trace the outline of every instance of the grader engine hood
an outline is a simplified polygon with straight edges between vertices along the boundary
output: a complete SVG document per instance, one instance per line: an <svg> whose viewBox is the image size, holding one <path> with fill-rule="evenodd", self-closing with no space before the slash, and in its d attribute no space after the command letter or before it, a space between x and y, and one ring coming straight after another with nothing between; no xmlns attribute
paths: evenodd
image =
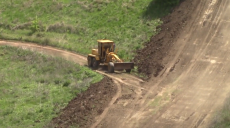
<svg viewBox="0 0 230 128"><path fill-rule="evenodd" d="M94 55L98 55L98 49L92 49L92 54Z"/></svg>

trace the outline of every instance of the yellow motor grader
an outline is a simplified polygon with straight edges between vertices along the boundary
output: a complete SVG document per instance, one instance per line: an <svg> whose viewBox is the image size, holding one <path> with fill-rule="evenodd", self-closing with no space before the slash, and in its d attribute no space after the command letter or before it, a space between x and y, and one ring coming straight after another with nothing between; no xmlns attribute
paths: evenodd
<svg viewBox="0 0 230 128"><path fill-rule="evenodd" d="M98 44L98 49L92 49L92 53L90 55L89 53L87 58L88 62L88 65L89 67L94 69L94 70L98 69L99 65L102 64L107 66L108 68L108 72L113 73L115 69L116 70L124 70L129 73L132 71L130 70L134 68L134 63L130 62L123 62L114 51L115 49L115 43L113 41L104 39L102 40L97 40Z"/></svg>

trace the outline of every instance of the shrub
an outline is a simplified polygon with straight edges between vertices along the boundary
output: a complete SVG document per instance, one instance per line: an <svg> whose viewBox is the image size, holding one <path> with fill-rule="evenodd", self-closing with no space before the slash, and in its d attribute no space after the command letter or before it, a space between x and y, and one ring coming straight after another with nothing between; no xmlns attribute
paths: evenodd
<svg viewBox="0 0 230 128"><path fill-rule="evenodd" d="M32 22L32 24L30 28L32 32L33 33L34 33L40 30L39 23L38 25L38 20L37 15L36 17Z"/></svg>

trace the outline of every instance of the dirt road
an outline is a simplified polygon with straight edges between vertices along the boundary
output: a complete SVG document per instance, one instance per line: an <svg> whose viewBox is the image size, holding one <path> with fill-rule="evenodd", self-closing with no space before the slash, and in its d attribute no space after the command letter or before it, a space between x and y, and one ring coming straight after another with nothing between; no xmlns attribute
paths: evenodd
<svg viewBox="0 0 230 128"><path fill-rule="evenodd" d="M214 112L225 103L224 101L230 91L230 73L229 59L230 51L230 36L227 34L230 33L230 0L186 0L173 12L171 20L176 20L177 17L183 17L180 23L175 21L167 21L175 23L169 26L165 27L165 33L168 31L177 34L161 34L162 38L155 40L164 42L166 37L170 43L168 47L167 51L162 51L168 56L160 56L161 62L164 68L158 73L157 77L152 77L148 82L144 82L136 77L123 73L108 74L103 71L98 72L109 76L119 83L119 92L114 99L102 114L96 118L91 127L109 128L119 128L123 127L128 128L169 128L167 127L176 128L181 127L186 128L209 127L209 120ZM43 47L32 44L19 43L0 41L0 45L6 45L19 46L24 48L28 48L52 55L64 57L69 60L74 61L82 65L86 64L86 58L67 51L59 50L49 47ZM147 54L156 54L150 50L155 48L159 51L159 47L165 50L164 44L154 44L158 47L146 47ZM149 70L147 69L155 66L150 56L150 60L146 59L147 66L142 66L143 70ZM174 29L175 24L181 29ZM186 13L183 12L190 11Z"/></svg>
<svg viewBox="0 0 230 128"><path fill-rule="evenodd" d="M190 19L185 26L184 24L179 35L173 37L173 46L169 52L168 56L164 58L163 62L165 67L161 75L147 83L151 89L159 87L163 87L156 97L152 100L150 95L144 96L150 98L145 100L145 98L139 102L140 106L137 110L123 119L126 121L122 121L123 127L152 127L156 128L159 127L166 128L170 127L176 128L181 127L186 128L205 127L209 127L209 120L217 109L224 104L224 100L228 95L230 91L230 86L229 73L230 69L229 62L229 52L230 43L229 45L230 19L230 0L188 0L182 3L181 7L188 8L191 6L197 7L193 11L192 15L187 16ZM179 7L176 11L181 11Z"/></svg>
<svg viewBox="0 0 230 128"><path fill-rule="evenodd" d="M205 127L209 127L208 121L212 114L218 107L222 106L224 101L230 90L230 85L229 74L230 68L229 64L230 46L229 42L230 38L229 36L230 28L230 0L206 0L204 1L200 1L197 5L196 17L184 32L180 35L174 48L171 52L174 52L175 56L174 61L175 65L174 69L160 84L169 90L171 88L175 89L178 93L176 97L170 102L168 106L155 116L149 119L144 126L149 127L153 126L160 127L182 127L186 128Z"/></svg>

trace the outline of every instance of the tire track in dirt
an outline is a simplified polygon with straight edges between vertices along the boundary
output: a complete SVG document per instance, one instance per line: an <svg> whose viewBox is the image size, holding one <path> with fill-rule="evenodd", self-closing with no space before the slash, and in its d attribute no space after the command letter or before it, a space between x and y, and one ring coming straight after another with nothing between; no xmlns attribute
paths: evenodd
<svg viewBox="0 0 230 128"><path fill-rule="evenodd" d="M127 122L123 124L123 126L134 119L136 120L134 122L139 120L143 117L142 116L146 114L146 109L150 106L148 105L156 99L154 98L148 101L148 97L150 94L149 92L153 92L151 91L157 89L157 88L168 75L171 71L171 68L175 66L176 63L178 63L179 59L178 59L181 54L183 51L186 45L186 43L183 43L178 46L176 54L173 56L173 60L167 65L168 69L167 67L160 75L159 73L160 78L158 79L157 80L156 84L154 84L154 86L150 88L147 94L144 97L140 104L144 106L139 110L137 111L139 112L133 111L133 113L136 113L130 117L129 118ZM196 16L195 20L193 20L189 29L190 29L190 31L195 31L197 28L195 23L200 19L200 18L199 14L201 14L204 9L205 9L204 6L206 3L207 2L201 1L200 5L201 4L203 8L199 10L199 13L198 12ZM165 92L167 91L167 90L163 88L161 92L156 95L157 96L155 97L160 96ZM191 37L192 32L188 35L187 34L185 38L189 38L190 35ZM129 127L133 127L135 126L131 126ZM171 89L173 88L168 88ZM146 102L147 100L147 104ZM135 125L137 125L136 123Z"/></svg>
<svg viewBox="0 0 230 128"><path fill-rule="evenodd" d="M188 77L192 73L201 71L205 66L207 71L198 76L202 78L203 78L210 72L208 71L218 72L214 70L221 68L219 67L212 68L214 66L198 62L201 61L197 58L202 58L203 55L208 52L212 51L214 49L209 47L213 43L213 39L214 39L218 31L220 31L221 19L225 10L226 10L226 6L228 6L227 1L218 1L214 2L211 2L211 7L218 7L217 9L215 8L216 12L215 11L211 11L213 13L208 13L210 14L208 15L213 14L212 17L211 15L212 21L210 21L210 25L208 27L208 33L205 34L206 37L199 43L198 40L199 38L195 39L194 43L192 44L196 44L198 43L202 46L197 50L200 52L193 53L195 54L191 57L195 59L189 66L183 74L181 74L177 80L173 83L176 83L182 79L188 79L185 77ZM138 127L142 126L142 125L133 122L140 122L141 118L148 113L146 109L149 107L149 103L153 102L156 99L149 100L148 99L148 93L143 100L142 99L140 105L143 105L138 112L132 112L136 114L134 114L128 117L128 120L121 126L127 126L127 124L132 124L128 126L131 127ZM164 81L170 71L170 67L172 67L176 62L178 58L181 58L181 54L187 52L185 51L190 51L191 46L185 43L176 48L178 51L171 63L169 63L167 67L168 67L164 72L163 76L161 73L162 78L158 79L158 82L149 90L155 89ZM192 115L195 116L199 117L188 127L199 127L209 115L210 114L205 114L201 115L197 114ZM196 25L192 25L194 32L199 31L199 27L205 27L201 24L202 26L195 24ZM199 97L202 92L203 91L197 91L193 97ZM191 38L195 34L191 32L189 36L187 34L187 38ZM199 84L203 80L201 79L197 79L195 84ZM217 62L214 60L207 60L211 62L210 63L214 64ZM145 126L150 127L154 125L149 120L150 124ZM198 105L193 104L198 107L201 106L202 102L201 101ZM186 109L182 107L180 115ZM160 96L166 90L162 89L163 92L159 93ZM212 109L208 109L210 110L205 112L208 113L212 111ZM189 88L192 90L198 90L195 88ZM215 90L209 93L215 94ZM205 103L210 101L205 101L204 100L203 104L206 105ZM196 21L199 21L200 18L196 18ZM203 3L208 4L208 0ZM169 125L168 125L164 125L162 126L169 127ZM202 20L205 22L209 19ZM223 57L223 61L227 59ZM210 12L211 8L208 8ZM145 102L148 100L148 104ZM220 57L224 55L219 55ZM167 86L171 85L173 84L169 84ZM225 54L227 53L223 53L221 54ZM207 98L207 100L211 99ZM209 103L213 105L215 104ZM162 124L164 124L163 121ZM195 20L193 23L194 24ZM200 22L195 22L198 23ZM199 63L201 64L200 66ZM216 93L219 94L221 93Z"/></svg>
<svg viewBox="0 0 230 128"><path fill-rule="evenodd" d="M192 45L187 44L187 49L183 50L184 54L179 58L184 58L189 55L185 55L186 51L194 52L191 58L194 60L185 68L186 71L183 70L181 75L179 77L174 83L177 84L185 83L187 81L187 85L192 85L191 87L187 86L180 86L184 89L183 93L179 94L177 98L166 108L157 116L159 117L152 119L156 122L149 124L145 126L150 128L150 125L155 125L159 127L204 127L204 126L208 127L207 124L208 119L217 106L220 105L222 100L216 104L215 102L220 99L224 99L229 89L225 84L230 82L226 81L227 78L227 73L221 74L219 70L222 69L229 70L228 62L229 60L226 54L229 55L229 53L226 49L226 46L230 46L227 44L223 44L222 41L226 41L230 39L226 35L222 37L218 37L218 34L225 29L229 28L229 24L226 25L222 23L223 17L227 16L226 8L229 7L229 2L222 0L216 4L217 9L212 13L214 18L210 21L210 25L206 26L205 31L199 32L201 33L207 31L206 27L210 29L209 30L204 40L195 34L191 37L191 39L197 36L201 43L197 44L196 48L199 52L190 49ZM191 113L191 116L187 118L185 114L190 112L193 111L196 113ZM188 41L191 44L196 44L196 38L194 42ZM174 114L178 118L171 118ZM209 83L205 82L210 80L214 82ZM191 103L185 101L194 102L191 107ZM194 80L188 80L193 77ZM199 110L203 110L203 111L199 113ZM180 69L177 65L177 70ZM198 78L192 76L199 76ZM182 61L178 64L181 65ZM222 98L216 98L220 96ZM191 110L185 110L189 108ZM217 77L220 75L222 77ZM222 47L225 46L225 49ZM188 83L188 81L192 83ZM202 109L206 108L206 110ZM181 115L185 115L184 117ZM226 90L222 89L225 88ZM211 74L211 76L208 75ZM195 81L195 83L192 82Z"/></svg>
<svg viewBox="0 0 230 128"><path fill-rule="evenodd" d="M212 30L214 29L211 29L215 27L213 26L217 24L218 27L216 28L218 28L220 24L218 23L219 21L220 16L217 18L213 18L218 21L214 21L210 26L210 30L209 28L208 33L206 36L204 41L199 41L201 44L202 42L202 44L201 48L199 48L197 53L196 51L193 57L194 58L196 59L191 60L192 62L192 63L187 69L186 67L186 71L184 71L183 75L180 75L178 79L178 80L181 79L187 75L188 75L188 74L191 70L192 68L193 70L195 63L196 65L197 60L196 58L198 58L203 54L204 54L206 50L209 45L212 38L213 38L215 34L212 34ZM184 51L189 51L191 47L189 46L191 45L188 45L184 44L186 45L185 48L186 49L180 50L179 49L180 53L177 54L181 54ZM198 44L198 39L196 39L193 44L197 44L197 42ZM196 28L192 33L196 32L194 31L197 30L197 27L194 26L196 25L192 26ZM177 57L175 58L183 58L181 57L175 56ZM206 44L203 43L206 42L208 41L208 43ZM217 31L216 29L214 33L218 32ZM191 34L188 36L192 36ZM209 36L211 36L211 40L210 37ZM210 41L207 40L210 39ZM218 11L220 8L219 6L219 8ZM214 15L217 16L219 15Z"/></svg>
<svg viewBox="0 0 230 128"><path fill-rule="evenodd" d="M115 102L121 94L121 87L120 83L119 83L116 81L114 81L116 84L118 88L116 95L114 96L108 106L109 107L106 107L101 115L95 119L97 121L93 124L92 124L90 128L95 128L105 117L108 112L109 109Z"/></svg>

